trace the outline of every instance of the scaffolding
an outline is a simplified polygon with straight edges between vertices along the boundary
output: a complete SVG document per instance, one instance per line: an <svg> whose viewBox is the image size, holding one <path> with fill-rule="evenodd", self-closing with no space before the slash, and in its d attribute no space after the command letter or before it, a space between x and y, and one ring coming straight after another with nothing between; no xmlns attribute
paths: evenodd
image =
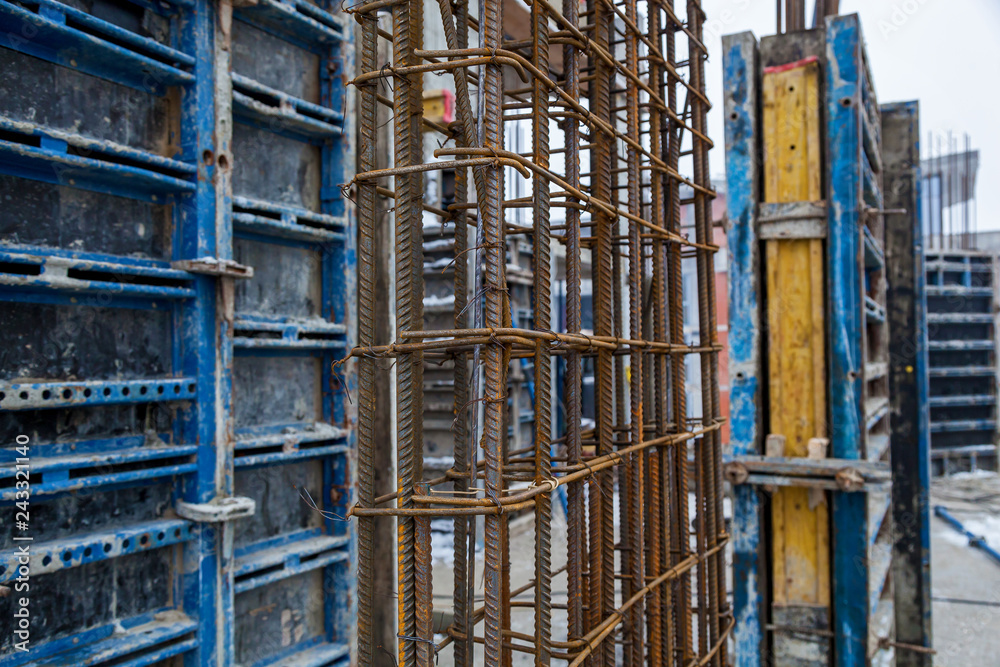
<svg viewBox="0 0 1000 667"><path fill-rule="evenodd" d="M512 664L514 654L530 654L535 664L629 664L724 665L732 620L725 593L719 400L711 203L706 122L704 16L699 3L588 0L584 9L574 0L558 8L543 0L529 1L530 38L509 39L504 21L505 1L441 0L433 20L441 22L447 49L423 49L425 4L417 0L375 0L349 9L360 24L359 111L360 171L351 184L359 209L359 345L352 353L359 365L358 500L352 511L359 525L358 659L365 666L383 661L373 636L376 521L397 518L398 665L429 665L447 645L457 665L471 665L482 643L480 665ZM464 231L455 233L454 330L424 330L423 219L426 212ZM427 360L450 361L454 369L454 465L436 479L424 479L423 370ZM374 225L379 197L395 200L395 341L375 340L374 298L379 259L375 254ZM376 498L373 459L385 442L375 442L375 370L391 358L396 374L397 492ZM454 521L454 619L440 640L434 634L430 523L443 517ZM506 238L522 234L532 243L532 329L511 317ZM507 378L514 361L533 378L533 439L526 447L510 447ZM533 578L525 583L510 580L510 520L525 512L535 517ZM423 117L422 78L429 72L454 78L457 121L448 125ZM553 603L552 503L556 490L566 493L566 603ZM683 338L682 262L696 264L699 340L688 345ZM552 249L566 247L566 327L553 327ZM581 361L590 356L596 361L596 427L583 429L581 417ZM454 169L454 203L438 208L424 200L424 174ZM393 166L377 169L379 104L391 108ZM701 414L688 414L684 359L696 355L701 376ZM533 126L530 154L505 150L505 126L528 118ZM580 286L582 264L592 266L594 331L583 329ZM481 516L484 530L484 605L475 606L476 536ZM530 197L504 198L505 170L530 180ZM533 634L512 631L513 614L534 614ZM530 225L512 225L505 214L519 208L530 210ZM565 387L553 387L554 360L565 363ZM379 39L392 42L391 63L378 62ZM552 609L565 607L567 622L553 632ZM681 229L681 207L692 208L693 229ZM550 210L564 207L566 224L551 225ZM437 147L428 155L424 133L434 133ZM378 25L382 13L391 13L391 32Z"/></svg>

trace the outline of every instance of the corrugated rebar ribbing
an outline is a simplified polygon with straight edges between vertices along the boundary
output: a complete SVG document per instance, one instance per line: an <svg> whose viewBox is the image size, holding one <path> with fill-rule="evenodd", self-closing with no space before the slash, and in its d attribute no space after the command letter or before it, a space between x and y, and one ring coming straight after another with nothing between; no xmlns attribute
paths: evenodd
<svg viewBox="0 0 1000 667"><path fill-rule="evenodd" d="M371 634L374 599L371 521L398 521L398 665L430 665L446 649L456 665L576 664L723 665L731 620L725 593L719 402L711 202L704 80L703 14L698 1L676 9L672 0L566 0L557 8L547 0L483 0L474 19L467 0L439 0L436 8L414 0L378 0L353 8L361 27L362 66L354 82L360 94L361 171L353 181L359 208L360 314L371 313L378 264L372 239L376 196L393 197L395 222L396 341L378 346L363 320L358 358L362 413L374 405L374 364L384 357L396 360L397 493L375 498L372 456L375 447L371 417L361 414L359 432L359 502L351 512L359 521L359 663L384 664ZM452 364L454 382L453 465L441 476L424 475L424 363ZM424 330L423 240L428 217L453 229L454 328ZM437 601L454 616L442 638L433 628L432 519L453 521L453 576L449 603ZM531 447L510 447L508 377L514 367L531 369L533 422ZM532 246L530 327L512 307L507 242L519 236ZM437 74L453 82L456 117L450 125L423 117L422 90ZM521 515L534 517L531 576L521 581L511 562L511 520ZM392 108L394 166L376 169L377 104ZM684 280L688 262L696 300L687 309L697 320L698 340L685 340ZM433 201L422 184L446 172L455 174L449 201ZM585 368L594 370L593 427L583 420ZM445 49L422 49L424 22L440 27ZM530 124L530 145L512 145L505 130L522 121ZM554 500L565 490L565 537L554 535ZM688 409L688 378L700 378L700 412ZM392 62L376 63L378 39L392 41ZM592 285L593 330L587 330L584 280ZM506 180L530 182L529 196L512 196ZM522 11L527 20L505 22L504 11Z"/></svg>

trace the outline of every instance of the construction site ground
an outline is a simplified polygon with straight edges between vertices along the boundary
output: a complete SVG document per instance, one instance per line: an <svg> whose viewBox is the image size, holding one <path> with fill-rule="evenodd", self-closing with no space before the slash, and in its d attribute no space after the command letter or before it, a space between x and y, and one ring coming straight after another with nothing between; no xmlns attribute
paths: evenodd
<svg viewBox="0 0 1000 667"><path fill-rule="evenodd" d="M968 545L968 539L946 523L931 514L932 559L933 631L936 654L934 661L936 667L1000 666L1000 565L983 552ZM978 471L935 479L931 492L931 504L944 506L973 533L984 536L995 549L1000 547L1000 475ZM512 589L530 581L534 568L534 533L532 516L525 516L511 524L511 573ZM453 581L452 564L444 558L436 558L434 570L436 609L446 614L450 603ZM532 607L515 607L512 617L512 630L531 636L534 632ZM557 607L566 603L566 577L561 573L552 579L553 602ZM553 634L557 641L566 637L566 609L554 608L553 613ZM566 523L557 509L552 526L552 545L565 545ZM444 542L434 549L436 557L451 552L451 534L435 533L435 539ZM477 562L476 592L477 606L482 604L482 557ZM552 568L555 572L564 565L564 549L554 548ZM526 653L514 653L514 666L533 664L533 656ZM528 591L515 599L530 604L534 592ZM438 657L446 664L452 659L449 648ZM726 502L727 519L731 509Z"/></svg>
<svg viewBox="0 0 1000 667"><path fill-rule="evenodd" d="M968 539L941 519L932 515L931 522L932 620L934 643L937 653L934 661L935 667L1000 666L1000 565L981 550L969 546ZM985 538L994 549L1000 549L1000 475L981 472L960 474L936 479L931 486L931 505L942 505L970 531Z"/></svg>
<svg viewBox="0 0 1000 667"><path fill-rule="evenodd" d="M442 632L450 621L454 576L450 560L453 536L450 530L451 520L443 520L434 524L433 544L434 564L433 577L435 608L435 632ZM555 641L565 641L567 637L567 580L565 572L559 572L566 565L566 518L557 503L554 509L551 533L553 548L552 571L558 573L552 579L551 585L553 609L552 614L552 636ZM531 581L534 575L534 518L528 513L511 521L510 533L511 537L511 589L516 590ZM534 636L533 589L529 590L512 598L517 606L513 607L511 624L513 632ZM476 565L475 594L477 608L483 605L483 555L480 550ZM524 652L513 652L512 661L514 667L528 667L535 664L534 655ZM441 665L452 664L451 647L447 647L438 656ZM731 590L731 557L727 552L727 590ZM476 665L483 664L482 643L477 644ZM727 497L723 505L727 520L731 513L731 505ZM615 494L614 516L619 517L618 498ZM620 665L623 657L620 643L617 649ZM620 538L617 519L615 525L616 541ZM442 633L435 637L439 642L446 637ZM618 590L618 602L621 602L620 584ZM476 628L481 635L483 629L481 624ZM689 500L693 507L694 499L693 494ZM554 648L553 653L559 653L562 649Z"/></svg>

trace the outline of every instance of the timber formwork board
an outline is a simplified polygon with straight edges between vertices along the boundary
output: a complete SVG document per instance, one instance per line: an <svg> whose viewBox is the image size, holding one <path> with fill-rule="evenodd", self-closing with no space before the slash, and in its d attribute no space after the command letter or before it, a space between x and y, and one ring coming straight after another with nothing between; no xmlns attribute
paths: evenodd
<svg viewBox="0 0 1000 667"><path fill-rule="evenodd" d="M334 376L332 361L343 356L354 341L354 217L338 186L349 178L354 152L345 77L353 70L352 32L335 3L167 1L0 2L0 230L0 304L4 358L0 365L0 508L3 526L23 501L26 527L5 530L0 548L0 585L14 586L25 572L30 580L30 652L19 651L11 623L20 595L0 595L0 666L29 665L348 665L353 644L354 536L349 523L340 520L353 500L353 408L346 398L352 375ZM21 535L31 537L29 563L16 560ZM15 462L31 484L25 493Z"/></svg>
<svg viewBox="0 0 1000 667"><path fill-rule="evenodd" d="M819 235L802 234L791 238L765 237L764 246L769 407L767 418L772 441L764 447L768 455L799 458L817 454L809 448L826 447L826 419L827 409L823 240ZM819 99L820 69L817 57L766 69L762 73L763 101L762 131L767 158L764 164L764 202L778 204L820 201L822 181ZM829 516L824 492L800 487L777 488L771 496L773 626L830 628ZM793 651L825 655L824 642L804 642L785 633L774 635L775 652L780 656Z"/></svg>
<svg viewBox="0 0 1000 667"><path fill-rule="evenodd" d="M997 346L998 260L996 253L977 251L925 249L927 327L929 355L929 403L930 411L932 472L939 475L985 468L997 470L998 424L997 386L998 378Z"/></svg>
<svg viewBox="0 0 1000 667"><path fill-rule="evenodd" d="M759 44L750 32L724 38L725 99L730 265L730 355L732 438L726 472L734 488L734 599L736 658L738 665L869 665L892 653L885 643L892 637L891 538L888 401L888 346L879 110L868 69L857 15L829 17L821 28L765 38Z"/></svg>

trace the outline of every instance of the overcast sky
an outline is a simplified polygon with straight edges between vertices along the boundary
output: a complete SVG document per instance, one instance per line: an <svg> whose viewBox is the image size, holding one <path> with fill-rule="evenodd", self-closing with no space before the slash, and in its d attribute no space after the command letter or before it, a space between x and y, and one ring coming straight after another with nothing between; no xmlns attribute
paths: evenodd
<svg viewBox="0 0 1000 667"><path fill-rule="evenodd" d="M859 13L879 102L920 100L921 152L926 157L928 130L946 140L949 129L960 143L964 132L969 134L973 148L981 150L977 187L978 230L1000 229L1000 0L840 0L840 14ZM752 30L758 38L775 33L775 0L702 0L708 18L705 28L710 58L706 73L709 96L715 104L709 119L711 136L720 138L711 155L712 172L720 176L724 173L723 141L721 35ZM813 0L807 0L807 16L810 26Z"/></svg>

